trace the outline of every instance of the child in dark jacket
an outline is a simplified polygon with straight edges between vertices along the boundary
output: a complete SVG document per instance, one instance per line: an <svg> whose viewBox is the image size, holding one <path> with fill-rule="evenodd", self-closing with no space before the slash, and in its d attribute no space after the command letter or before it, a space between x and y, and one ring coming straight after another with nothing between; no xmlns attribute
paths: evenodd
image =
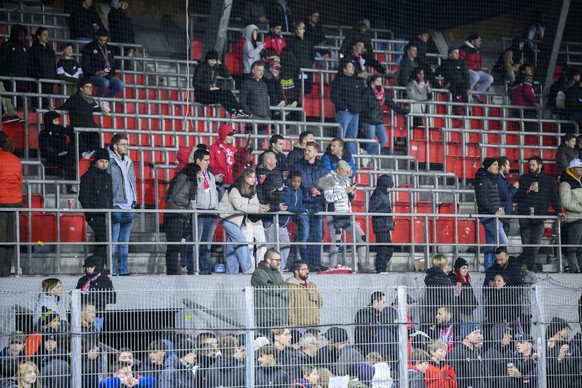
<svg viewBox="0 0 582 388"><path fill-rule="evenodd" d="M376 273L380 273L387 272L388 264L393 254L393 249L391 245L391 232L394 228L393 216L372 216L372 224L374 233L376 237L377 249L375 264ZM389 190L394 187L394 182L391 176L386 174L379 176L376 188L372 194L369 205L368 212L373 213L391 213L392 211Z"/></svg>
<svg viewBox="0 0 582 388"><path fill-rule="evenodd" d="M298 227L302 223L301 219L306 219L308 216L307 209L303 202L301 186L302 178L301 173L297 171L289 171L288 180L289 185L284 188L283 193L284 203L287 207L287 211L296 214L288 217L295 223L297 233L302 229ZM307 236L302 240L297 235L295 241L307 241Z"/></svg>

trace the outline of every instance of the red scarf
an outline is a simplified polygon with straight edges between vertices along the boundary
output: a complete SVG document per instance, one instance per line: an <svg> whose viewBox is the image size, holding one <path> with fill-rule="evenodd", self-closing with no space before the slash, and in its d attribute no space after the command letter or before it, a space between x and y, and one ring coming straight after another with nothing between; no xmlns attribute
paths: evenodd
<svg viewBox="0 0 582 388"><path fill-rule="evenodd" d="M459 283L466 285L471 285L471 280L470 275L468 272L466 277L464 277L460 274L460 270L456 268L455 272L457 275L457 279Z"/></svg>
<svg viewBox="0 0 582 388"><path fill-rule="evenodd" d="M385 102L385 98L384 95L385 91L383 87L382 87L379 92L375 86L376 85L373 85L371 86L377 100L380 105L383 106Z"/></svg>
<svg viewBox="0 0 582 388"><path fill-rule="evenodd" d="M90 289L90 284L101 276L101 273L98 273L98 274L88 279L86 283L81 287L81 293L86 294L88 294Z"/></svg>

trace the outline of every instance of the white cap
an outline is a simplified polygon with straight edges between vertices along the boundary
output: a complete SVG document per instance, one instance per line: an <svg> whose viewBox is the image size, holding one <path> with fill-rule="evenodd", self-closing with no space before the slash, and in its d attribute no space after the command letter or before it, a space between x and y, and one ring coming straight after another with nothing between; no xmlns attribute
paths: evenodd
<svg viewBox="0 0 582 388"><path fill-rule="evenodd" d="M578 158L577 158L575 159L574 159L570 162L569 167L572 168L578 167L582 167L582 160Z"/></svg>

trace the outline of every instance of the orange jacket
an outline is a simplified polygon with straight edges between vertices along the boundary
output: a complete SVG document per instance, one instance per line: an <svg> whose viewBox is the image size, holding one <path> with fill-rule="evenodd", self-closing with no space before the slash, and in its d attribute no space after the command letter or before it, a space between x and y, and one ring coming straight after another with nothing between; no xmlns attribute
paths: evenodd
<svg viewBox="0 0 582 388"><path fill-rule="evenodd" d="M22 163L18 157L11 153L0 149L0 204L7 205L16 205L22 203L22 185L23 181L22 168Z"/></svg>
<svg viewBox="0 0 582 388"><path fill-rule="evenodd" d="M456 375L454 370L448 363L444 362L438 364L431 360L429 363L428 368L425 374L426 378L426 388L457 388L457 380Z"/></svg>

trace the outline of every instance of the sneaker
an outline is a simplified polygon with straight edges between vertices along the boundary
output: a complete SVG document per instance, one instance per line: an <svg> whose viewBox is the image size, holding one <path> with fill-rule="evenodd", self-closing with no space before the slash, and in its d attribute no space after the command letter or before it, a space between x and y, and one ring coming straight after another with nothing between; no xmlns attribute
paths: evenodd
<svg viewBox="0 0 582 388"><path fill-rule="evenodd" d="M240 110L237 112L236 110L232 115L231 113L231 118L236 119L243 118L247 118L250 116L243 111L244 110Z"/></svg>
<svg viewBox="0 0 582 388"><path fill-rule="evenodd" d="M254 268L250 268L250 269L243 272L243 274L253 274L254 272Z"/></svg>
<svg viewBox="0 0 582 388"><path fill-rule="evenodd" d="M280 101L277 105L277 107L284 107L286 106L286 102L284 100Z"/></svg>
<svg viewBox="0 0 582 388"><path fill-rule="evenodd" d="M82 153L82 158L85 159L91 159L95 152L94 150L92 151L87 151Z"/></svg>
<svg viewBox="0 0 582 388"><path fill-rule="evenodd" d="M2 123L22 122L25 122L19 116L15 115L9 115L7 114L2 117Z"/></svg>
<svg viewBox="0 0 582 388"><path fill-rule="evenodd" d="M69 193L72 194L76 194L78 193L78 189L76 185L71 185L69 188Z"/></svg>
<svg viewBox="0 0 582 388"><path fill-rule="evenodd" d="M298 103L297 101L294 101L290 104L285 105L288 107L294 108L297 107Z"/></svg>

